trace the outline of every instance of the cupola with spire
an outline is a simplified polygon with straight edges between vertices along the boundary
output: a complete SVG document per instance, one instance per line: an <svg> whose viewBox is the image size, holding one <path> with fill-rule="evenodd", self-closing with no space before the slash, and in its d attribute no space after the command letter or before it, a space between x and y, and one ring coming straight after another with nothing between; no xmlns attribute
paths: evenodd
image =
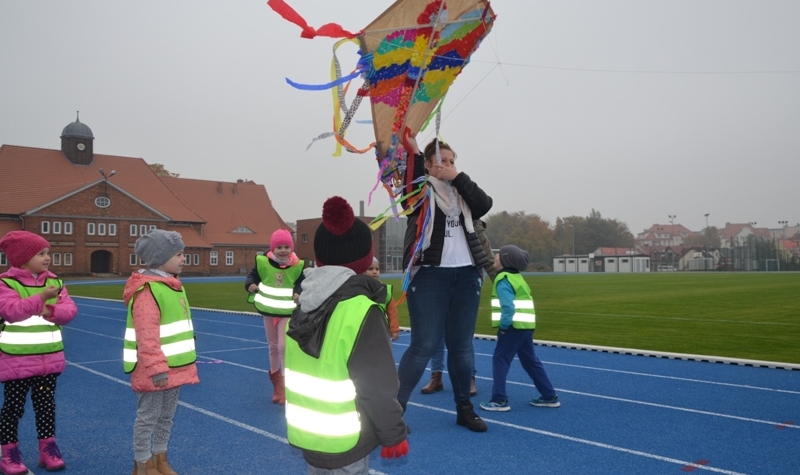
<svg viewBox="0 0 800 475"><path fill-rule="evenodd" d="M75 122L69 124L63 129L61 137L61 149L67 159L74 164L85 165L91 165L93 161L93 143L94 137L90 128L79 121L79 111Z"/></svg>

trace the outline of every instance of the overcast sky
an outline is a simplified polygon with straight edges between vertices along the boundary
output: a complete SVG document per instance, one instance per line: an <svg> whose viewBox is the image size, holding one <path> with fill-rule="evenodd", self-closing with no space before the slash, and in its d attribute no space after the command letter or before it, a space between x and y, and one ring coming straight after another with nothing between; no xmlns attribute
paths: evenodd
<svg viewBox="0 0 800 475"><path fill-rule="evenodd" d="M779 221L800 222L800 0L642 0L572 1L496 0L491 3L498 17L493 30L455 83L443 107L442 135L459 153L457 165L494 198L494 211L521 211L538 214L553 225L557 217L587 216L593 209L627 224L634 234L675 214L675 222L697 231L705 226L705 212L712 226L755 221L760 226L776 228ZM288 222L319 216L324 199L338 193L354 205L367 200L378 173L373 154L331 157L334 147L331 138L305 150L311 139L332 127L331 93L298 91L285 84L286 77L301 83L329 82L332 38L300 39L300 29L274 13L264 1L39 1L3 0L0 9L0 143L59 150L61 132L80 109L80 120L93 129L95 153L144 158L186 178L232 181L248 178L266 187L279 214ZM361 30L393 2L389 0L287 0L313 27L333 21L352 31ZM364 147L372 141L372 125L352 124L347 139ZM377 190L365 214L377 215L390 204L385 191ZM339 58L346 73L356 65L355 45L340 49ZM366 102L356 118L371 119ZM418 138L426 143L432 136L425 130Z"/></svg>

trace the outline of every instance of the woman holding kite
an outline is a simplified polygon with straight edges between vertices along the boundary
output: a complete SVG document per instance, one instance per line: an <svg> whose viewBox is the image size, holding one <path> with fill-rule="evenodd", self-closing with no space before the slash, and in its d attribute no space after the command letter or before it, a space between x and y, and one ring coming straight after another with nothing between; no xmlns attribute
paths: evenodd
<svg viewBox="0 0 800 475"><path fill-rule="evenodd" d="M408 216L408 225L405 236L404 267L412 266L411 281L407 291L407 298L411 329L411 343L401 359L398 371L400 386L397 399L405 409L411 394L425 371L427 363L436 350L443 335L448 349L447 366L453 389L457 413L456 423L476 432L487 431L487 425L475 414L470 398L470 387L474 357L472 342L478 311L482 281L481 269L486 265L487 259L472 223L486 214L492 207L492 199L466 174L455 168L456 152L447 144L434 138L421 154L414 137L407 137L405 145L410 152L404 183L407 193L412 191L413 184L423 175L427 175L427 199Z"/></svg>

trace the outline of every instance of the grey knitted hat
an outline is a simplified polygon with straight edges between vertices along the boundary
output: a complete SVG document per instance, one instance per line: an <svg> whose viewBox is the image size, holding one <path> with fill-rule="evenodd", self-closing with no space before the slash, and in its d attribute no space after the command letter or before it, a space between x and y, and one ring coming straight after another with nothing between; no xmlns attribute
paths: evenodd
<svg viewBox="0 0 800 475"><path fill-rule="evenodd" d="M521 272L526 270L529 264L530 258L528 252L514 245L506 245L501 248L499 252L501 265L505 268L509 268Z"/></svg>
<svg viewBox="0 0 800 475"><path fill-rule="evenodd" d="M157 268L161 266L174 256L185 248L181 235L177 232L158 229L154 229L139 238L136 242L134 248L135 253L149 268Z"/></svg>

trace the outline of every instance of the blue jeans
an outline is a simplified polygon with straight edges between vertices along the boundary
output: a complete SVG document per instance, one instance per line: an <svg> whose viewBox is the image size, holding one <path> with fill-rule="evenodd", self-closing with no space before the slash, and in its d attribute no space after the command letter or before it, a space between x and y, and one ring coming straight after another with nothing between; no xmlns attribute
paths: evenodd
<svg viewBox="0 0 800 475"><path fill-rule="evenodd" d="M535 354L533 339L534 330L519 330L511 327L503 334L498 329L497 342L493 357L493 386L491 402L502 402L508 399L506 392L506 380L510 365L515 355L518 355L523 368L532 379L535 386L543 398L550 399L556 395L555 389L551 383L541 362Z"/></svg>
<svg viewBox="0 0 800 475"><path fill-rule="evenodd" d="M474 265L455 268L429 267L422 266L416 273L407 292L407 300L411 329L411 341L400 362L398 370L400 385L397 398L401 405L405 408L411 394L421 378L430 359L434 355L443 335L448 352L447 365L456 404L468 403L470 399L470 384L474 363L473 340L480 298L482 277Z"/></svg>
<svg viewBox="0 0 800 475"><path fill-rule="evenodd" d="M445 340L443 336L437 349L430 361L431 365L431 372L442 372L444 368ZM478 373L473 363L472 375L473 377ZM473 356L474 354L474 347L473 349Z"/></svg>

